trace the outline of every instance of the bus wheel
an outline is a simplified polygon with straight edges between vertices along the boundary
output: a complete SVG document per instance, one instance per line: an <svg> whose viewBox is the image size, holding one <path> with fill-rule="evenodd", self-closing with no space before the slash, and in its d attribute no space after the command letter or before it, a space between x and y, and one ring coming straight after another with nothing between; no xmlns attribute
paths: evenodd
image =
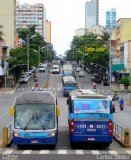
<svg viewBox="0 0 131 160"><path fill-rule="evenodd" d="M75 143L74 142L70 142L71 148L75 148Z"/></svg>
<svg viewBox="0 0 131 160"><path fill-rule="evenodd" d="M23 145L17 145L18 150L19 149L22 149Z"/></svg>
<svg viewBox="0 0 131 160"><path fill-rule="evenodd" d="M56 145L57 144L53 144L48 147L51 149L55 149Z"/></svg>
<svg viewBox="0 0 131 160"><path fill-rule="evenodd" d="M104 148L108 148L110 144L111 143L104 143L103 146Z"/></svg>

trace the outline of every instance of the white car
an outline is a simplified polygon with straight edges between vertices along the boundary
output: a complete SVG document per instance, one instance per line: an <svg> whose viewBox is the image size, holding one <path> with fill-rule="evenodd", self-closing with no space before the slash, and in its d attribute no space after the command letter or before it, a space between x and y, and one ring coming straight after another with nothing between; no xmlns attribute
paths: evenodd
<svg viewBox="0 0 131 160"><path fill-rule="evenodd" d="M79 77L85 77L85 75L84 71L80 70L82 71L79 71L78 76Z"/></svg>
<svg viewBox="0 0 131 160"><path fill-rule="evenodd" d="M41 72L45 72L46 68L45 64L40 64L39 67L39 71Z"/></svg>
<svg viewBox="0 0 131 160"><path fill-rule="evenodd" d="M30 77L26 74L22 74L24 75L21 75L19 82L22 83L23 82L27 83L30 79Z"/></svg>
<svg viewBox="0 0 131 160"><path fill-rule="evenodd" d="M80 72L81 70L81 68L80 67L76 67L75 71L76 69L76 72Z"/></svg>

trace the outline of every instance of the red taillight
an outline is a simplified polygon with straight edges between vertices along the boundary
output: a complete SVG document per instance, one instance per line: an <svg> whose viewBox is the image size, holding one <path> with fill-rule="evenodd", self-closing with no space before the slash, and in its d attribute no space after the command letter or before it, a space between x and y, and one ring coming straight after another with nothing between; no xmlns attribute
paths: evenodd
<svg viewBox="0 0 131 160"><path fill-rule="evenodd" d="M113 124L111 120L109 120L109 132L108 130L109 135L112 135L113 133Z"/></svg>
<svg viewBox="0 0 131 160"><path fill-rule="evenodd" d="M74 134L74 119L72 119L70 123L70 133L71 135Z"/></svg>

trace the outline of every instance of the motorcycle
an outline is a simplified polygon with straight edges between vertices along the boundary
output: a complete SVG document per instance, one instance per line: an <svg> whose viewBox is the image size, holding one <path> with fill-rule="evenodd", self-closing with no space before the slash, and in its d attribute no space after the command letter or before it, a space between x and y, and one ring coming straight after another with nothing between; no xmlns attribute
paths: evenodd
<svg viewBox="0 0 131 160"><path fill-rule="evenodd" d="M122 104L120 104L120 110L123 111L124 109L124 105Z"/></svg>

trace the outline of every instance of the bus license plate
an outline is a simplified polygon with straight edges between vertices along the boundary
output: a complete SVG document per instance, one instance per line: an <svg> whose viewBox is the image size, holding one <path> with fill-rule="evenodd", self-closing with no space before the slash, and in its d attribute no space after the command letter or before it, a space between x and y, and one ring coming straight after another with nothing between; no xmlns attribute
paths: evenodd
<svg viewBox="0 0 131 160"><path fill-rule="evenodd" d="M95 138L88 138L89 141L95 141Z"/></svg>
<svg viewBox="0 0 131 160"><path fill-rule="evenodd" d="M31 143L33 144L37 144L38 142L38 140L32 140Z"/></svg>

